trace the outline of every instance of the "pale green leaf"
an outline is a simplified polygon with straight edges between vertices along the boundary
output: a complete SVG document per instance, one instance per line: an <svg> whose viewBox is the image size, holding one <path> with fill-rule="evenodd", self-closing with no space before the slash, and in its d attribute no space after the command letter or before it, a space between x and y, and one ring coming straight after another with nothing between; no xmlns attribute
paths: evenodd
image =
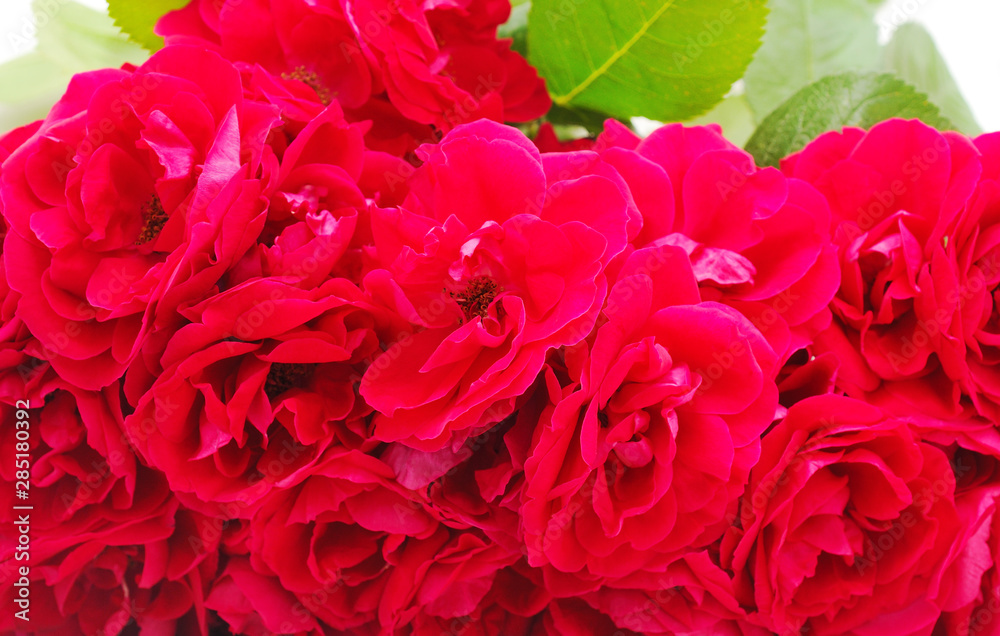
<svg viewBox="0 0 1000 636"><path fill-rule="evenodd" d="M514 6L506 23L505 23L498 28L498 37L503 38L510 38L513 40L512 49L517 52L523 55L527 55L527 44L528 16L531 4L528 0Z"/></svg>
<svg viewBox="0 0 1000 636"><path fill-rule="evenodd" d="M745 95L738 94L727 97L709 112L688 122L687 125L704 125L715 123L720 125L726 138L735 145L742 146L754 132L756 122Z"/></svg>
<svg viewBox="0 0 1000 636"><path fill-rule="evenodd" d="M63 91L66 87L69 77L60 66L39 51L32 51L0 65L0 86L4 87L0 95L0 103L11 105L49 95Z"/></svg>
<svg viewBox="0 0 1000 636"><path fill-rule="evenodd" d="M893 72L919 90L926 93L948 119L962 132L969 135L977 135L982 131L951 74L946 63L939 52L931 36L923 26L915 23L906 23L899 27L884 50L883 62L885 70Z"/></svg>
<svg viewBox="0 0 1000 636"><path fill-rule="evenodd" d="M642 116L663 121L683 121L704 112L720 101L735 80L741 77L759 44L766 15L765 0L534 0L529 17L528 44L529 59L544 77L555 105L588 109L621 118Z"/></svg>
<svg viewBox="0 0 1000 636"><path fill-rule="evenodd" d="M744 77L747 100L758 121L803 87L827 75L850 71L876 70L879 53L873 5L867 0L771 0L766 32L761 46Z"/></svg>
<svg viewBox="0 0 1000 636"><path fill-rule="evenodd" d="M106 14L94 10L72 1L64 3L57 14L40 28L38 34L38 51L63 68L72 73L106 67L117 67L126 62L140 64L148 58L148 53L138 46L127 41ZM35 0L35 13L43 12L45 3Z"/></svg>
<svg viewBox="0 0 1000 636"><path fill-rule="evenodd" d="M908 84L889 74L870 73L866 74L845 73L824 78L799 91L766 118L748 142L746 148L761 166L776 166L781 159L801 149L820 134L847 126L868 128L879 122L892 118L916 118L940 129L952 129L952 125L926 97Z"/></svg>
<svg viewBox="0 0 1000 636"><path fill-rule="evenodd" d="M38 44L35 50L0 65L0 131L5 131L44 117L53 104L59 99L74 74L88 70L111 67L116 68L127 62L140 64L149 56L142 48L127 41L106 15L74 2L64 2L55 13L45 2L35 2Z"/></svg>

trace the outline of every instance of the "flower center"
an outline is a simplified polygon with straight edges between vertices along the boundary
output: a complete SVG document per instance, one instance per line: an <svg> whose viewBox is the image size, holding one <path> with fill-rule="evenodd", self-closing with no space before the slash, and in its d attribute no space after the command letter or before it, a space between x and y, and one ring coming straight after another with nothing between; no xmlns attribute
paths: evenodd
<svg viewBox="0 0 1000 636"><path fill-rule="evenodd" d="M272 363L266 379L264 389L267 396L273 400L292 388L300 388L307 384L312 376L315 364L291 363Z"/></svg>
<svg viewBox="0 0 1000 636"><path fill-rule="evenodd" d="M332 97L329 89L322 85L317 74L313 71L308 70L303 66L298 66L290 73L282 73L281 78L288 80L297 80L302 82L314 90L323 105L328 105L332 102Z"/></svg>
<svg viewBox="0 0 1000 636"><path fill-rule="evenodd" d="M502 288L491 278L487 276L477 276L468 282L464 291L460 294L450 293L462 309L467 320L471 320L476 316L485 319L488 314L488 308Z"/></svg>
<svg viewBox="0 0 1000 636"><path fill-rule="evenodd" d="M154 195L144 209L145 222L139 235L135 242L135 245L141 245L149 242L155 239L160 233L168 218L167 214L164 210L161 202L158 196Z"/></svg>

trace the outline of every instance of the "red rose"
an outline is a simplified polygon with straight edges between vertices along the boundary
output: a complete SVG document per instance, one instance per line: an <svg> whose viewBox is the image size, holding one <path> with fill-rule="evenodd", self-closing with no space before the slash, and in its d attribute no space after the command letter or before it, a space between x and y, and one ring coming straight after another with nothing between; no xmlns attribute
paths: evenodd
<svg viewBox="0 0 1000 636"><path fill-rule="evenodd" d="M950 587L944 587L941 605L943 612L937 628L940 633L949 635L990 634L1000 633L1000 433L993 423L980 418L961 421L923 422L919 429L921 438L940 447L948 456L956 477L955 503L963 522L963 536L955 544L960 553L951 565L945 578Z"/></svg>
<svg viewBox="0 0 1000 636"><path fill-rule="evenodd" d="M625 247L630 229L638 232L639 219L621 177L594 153L542 155L518 130L483 120L456 129L435 146L423 146L420 152L425 161L410 180L408 199L397 209L373 209L373 232L378 268L365 275L364 288L372 297L415 326L416 332L393 344L367 369L359 392L376 409L375 436L381 441L400 442L419 450L436 451L450 444L455 452L471 434L477 434L511 414L519 398L534 382L550 350L579 342L591 332L607 292L606 267Z"/></svg>
<svg viewBox="0 0 1000 636"><path fill-rule="evenodd" d="M975 139L974 143L981 156L982 174L973 195L956 218L954 226L949 229L949 238L946 252L951 268L938 273L933 262L931 268L934 284L946 295L943 303L939 301L934 318L939 319L944 312L954 308L955 314L950 320L950 326L938 341L942 368L970 399L976 411L996 423L1000 422L1000 324L998 320L997 288L1000 284L1000 144L1000 134L988 134Z"/></svg>
<svg viewBox="0 0 1000 636"><path fill-rule="evenodd" d="M484 620L497 601L496 594L500 594L508 603L518 597L511 589L495 589L495 583L503 570L520 559L520 553L512 553L493 543L475 531L450 532L441 526L434 535L419 541L408 541L398 555L398 560L386 583L378 613L378 624L382 630L405 628L412 624L414 634L437 633L442 625L461 626Z"/></svg>
<svg viewBox="0 0 1000 636"><path fill-rule="evenodd" d="M611 618L619 628L646 635L748 634L754 632L754 626L746 622L746 613L735 598L732 578L713 561L707 550L687 554L670 565L665 572L655 573L643 572L583 596L587 602Z"/></svg>
<svg viewBox="0 0 1000 636"><path fill-rule="evenodd" d="M353 3L255 0L194 0L185 8L165 15L156 27L169 44L195 44L221 53L230 60L260 65L272 73L305 82L324 104L336 99L345 107L353 121L370 120L376 123L368 138L369 146L401 156L423 143L436 141L436 134L482 117L500 121L527 121L543 116L551 103L542 81L532 67L510 47L510 40L496 40L496 28L505 22L511 8L506 1L487 0L428 3L367 0Z"/></svg>
<svg viewBox="0 0 1000 636"><path fill-rule="evenodd" d="M13 406L19 400L41 400L41 388L46 376L54 375L50 365L43 359L49 357L42 344L32 336L23 321L17 316L17 308L20 294L10 289L6 277L5 266L0 259L0 402Z"/></svg>
<svg viewBox="0 0 1000 636"><path fill-rule="evenodd" d="M257 243L226 276L225 286L231 287L252 278L276 277L304 288L314 288L332 276L346 275L360 282L360 252L370 238L366 199L358 186L365 161L362 126L347 123L339 106L335 103L318 113L292 138L289 126L283 129L284 135L274 135L263 154L261 181L268 201L266 223L257 239Z"/></svg>
<svg viewBox="0 0 1000 636"><path fill-rule="evenodd" d="M97 71L76 76L65 95L34 134L9 155L0 177L2 212L11 227L4 240L3 256L10 287L22 295L17 314L43 345L56 372L80 388L99 389L119 378L154 324L173 321L178 304L200 298L252 244L263 220L260 182L250 178L259 168L261 149L270 129L279 122L274 107L245 101L238 71L217 55L186 47L169 47L134 71Z"/></svg>
<svg viewBox="0 0 1000 636"><path fill-rule="evenodd" d="M774 418L777 405L776 356L758 330L738 312L716 302L701 302L696 279L683 249L667 246L636 250L622 266L594 340L566 361L577 381L566 388L550 386L554 406L543 414L525 469L523 523L529 564L559 570L550 591L560 597L597 589L604 580L614 581L643 570L659 572L690 549L708 546L720 536L759 452L759 436Z"/></svg>
<svg viewBox="0 0 1000 636"><path fill-rule="evenodd" d="M616 168L628 185L643 218L642 230L631 242L637 248L659 245L678 245L689 255L703 298L732 306L748 317L767 338L782 361L811 342L814 335L829 324L830 313L827 307L840 281L829 229L830 208L816 190L799 179L789 179L773 168L757 168L751 156L725 139L717 125L689 127L678 124L663 126L642 140L617 121L609 120L594 146L604 160Z"/></svg>
<svg viewBox="0 0 1000 636"><path fill-rule="evenodd" d="M187 537L169 537L150 536L147 543L127 546L105 545L101 540L89 541L43 564L32 564L30 575L30 626L34 633L55 634L125 634L132 624L144 633L208 635L207 618L203 608L207 579L214 575L215 563L204 562L189 572L170 578L163 575L175 563L167 558L172 541L182 545ZM8 611L0 619L0 629L12 634L25 624ZM16 608L10 586L0 590L0 599L8 608ZM12 584L18 577L9 577Z"/></svg>
<svg viewBox="0 0 1000 636"><path fill-rule="evenodd" d="M271 636L277 633L316 634L319 629L315 620L303 607L292 593L284 589L275 578L257 573L250 567L248 556L239 556L230 559L225 567L213 583L211 590L205 601L206 608L215 611L231 632L245 636ZM286 629L277 632L284 624ZM290 622L290 617L294 617L295 623Z"/></svg>
<svg viewBox="0 0 1000 636"><path fill-rule="evenodd" d="M118 633L133 619L142 630L207 634L205 614L195 610L204 598L206 578L213 576L218 557L215 544L201 530L202 516L180 509L161 474L139 465L122 432L118 383L100 392L81 391L49 376L36 407L27 410L27 419L15 418L15 408L0 404L0 449L12 459L0 469L5 487L0 497L3 507L0 520L7 528L26 528L31 541L26 545L19 543L20 532L4 533L0 546L0 598L8 608L16 608L13 598L20 598L18 581L30 582L30 625L34 630L60 629L86 633ZM11 630L23 626L10 611L0 618L0 629ZM23 480L13 459L29 456L30 480ZM16 481L28 481L28 500L14 499ZM28 430L28 451L22 453L16 432ZM29 429L13 426L14 421L29 421ZM26 547L27 560L17 556ZM20 573L21 565L29 568L27 575ZM14 523L27 518L25 527ZM28 503L29 509L15 509Z"/></svg>
<svg viewBox="0 0 1000 636"><path fill-rule="evenodd" d="M335 449L327 452L313 469L311 477L296 488L269 495L251 521L248 545L251 551L249 564L237 559L227 567L228 581L225 575L210 596L209 604L238 631L246 620L258 621L270 631L280 633L306 631L321 623L342 630L352 630L375 620L386 593L390 567L399 564L399 554L409 542L434 535L438 523L411 500L405 489L392 482L392 470L377 459L352 450ZM231 586L241 589L256 619L232 606ZM282 590L279 595L268 590Z"/></svg>
<svg viewBox="0 0 1000 636"><path fill-rule="evenodd" d="M80 390L49 374L45 374L38 398L31 400L29 410L0 403L0 416L5 425L0 431L2 449L12 459L0 471L9 486L0 496L5 504L4 519L9 522L15 514L15 480L25 481L15 471L14 458L21 454L30 457L30 485L28 492L34 511L32 515L33 555L47 557L79 542L82 537L104 537L111 543L125 543L142 538L142 531L135 528L158 516L170 493L161 475L140 465L121 428L122 418L119 387L117 383L101 392ZM16 410L26 410L27 416L15 417ZM28 428L14 425L18 421L28 421ZM27 430L28 442L16 432Z"/></svg>
<svg viewBox="0 0 1000 636"><path fill-rule="evenodd" d="M143 460L165 474L174 491L194 493L201 501L254 503L274 487L288 487L302 481L326 449L335 446L370 449L364 418L370 410L356 395L355 386L362 360L373 355L379 344L374 315L368 311L360 291L344 279L333 279L309 291L277 280L256 278L182 311L189 322L168 340L161 356L147 379L134 365L125 388L135 404L135 411L125 419L125 429Z"/></svg>
<svg viewBox="0 0 1000 636"><path fill-rule="evenodd" d="M955 475L948 456L939 447L919 440L904 421L893 419L874 407L846 397L829 395L805 399L789 409L786 417L764 436L760 460L754 469L735 524L722 542L722 565L735 572L737 598L753 610L748 620L777 632L805 630L818 634L873 633L928 634L938 619L950 584L945 571L959 553L964 526L955 501Z"/></svg>
<svg viewBox="0 0 1000 636"><path fill-rule="evenodd" d="M993 292L1000 278L995 238L1000 201L997 139L985 135L974 143L957 133L939 132L917 121L890 120L865 131L851 128L822 136L783 163L784 172L813 184L830 200L844 281L833 302L834 324L816 339L813 353L833 352L841 361L837 385L854 397L863 398L903 416L915 411L947 420L974 412L1000 421L1000 393L997 389L995 304Z"/></svg>

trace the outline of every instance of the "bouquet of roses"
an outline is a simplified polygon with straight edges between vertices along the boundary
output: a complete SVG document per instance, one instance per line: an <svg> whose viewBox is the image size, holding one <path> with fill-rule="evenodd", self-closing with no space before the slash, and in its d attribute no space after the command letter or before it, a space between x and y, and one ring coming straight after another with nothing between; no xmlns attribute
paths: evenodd
<svg viewBox="0 0 1000 636"><path fill-rule="evenodd" d="M638 135L627 118L634 113L676 121L679 102L703 111L740 77L757 48L766 10L761 2L660 3L635 41L602 58L598 45L564 47L594 57L584 80L574 84L573 61L544 56L562 34L600 10L600 2L534 3L527 44L545 81L523 55L523 32L497 37L512 10L506 0L193 0L155 24L166 45L143 63L77 74L46 117L0 137L0 476L0 630L20 634L598 635L661 634L994 634L1000 626L1000 135L965 136L921 99L886 105L885 88L917 92L883 75L838 76L804 88L767 118L743 151L715 125L665 124ZM711 50L748 50L714 89L654 100L623 66L656 28L693 32L669 62L689 73L676 90L715 83L698 75ZM882 105L864 119L810 123L798 115L839 99L836 87ZM715 38L705 44L691 13Z"/></svg>

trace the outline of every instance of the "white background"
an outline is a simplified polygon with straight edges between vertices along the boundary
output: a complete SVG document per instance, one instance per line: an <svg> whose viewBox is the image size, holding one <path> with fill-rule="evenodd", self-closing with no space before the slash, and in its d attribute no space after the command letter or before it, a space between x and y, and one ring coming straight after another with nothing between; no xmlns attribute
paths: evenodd
<svg viewBox="0 0 1000 636"><path fill-rule="evenodd" d="M895 28L901 23L911 20L922 23L932 34L956 81L982 128L987 131L1000 131L1000 2L996 0L891 0L880 10L877 18L882 41L887 41ZM30 44L22 44L23 40L12 39L10 34L32 31L30 0L0 0L0 62L24 52ZM105 0L80 0L82 4L98 9L106 7ZM61 0L48 0L57 3Z"/></svg>
<svg viewBox="0 0 1000 636"><path fill-rule="evenodd" d="M905 21L919 21L930 31L955 80L983 131L1000 131L1000 3L996 0L891 0L880 10L876 20L880 27L880 41L887 42L893 30Z"/></svg>
<svg viewBox="0 0 1000 636"><path fill-rule="evenodd" d="M31 0L0 0L0 63L24 53L33 45L34 38L30 36L26 38L22 35L34 33L35 26L31 9ZM78 3L103 12L107 10L107 0L74 0ZM68 0L47 0L54 8L63 4ZM0 92L4 87L0 86ZM143 0L134 0L140 2Z"/></svg>

